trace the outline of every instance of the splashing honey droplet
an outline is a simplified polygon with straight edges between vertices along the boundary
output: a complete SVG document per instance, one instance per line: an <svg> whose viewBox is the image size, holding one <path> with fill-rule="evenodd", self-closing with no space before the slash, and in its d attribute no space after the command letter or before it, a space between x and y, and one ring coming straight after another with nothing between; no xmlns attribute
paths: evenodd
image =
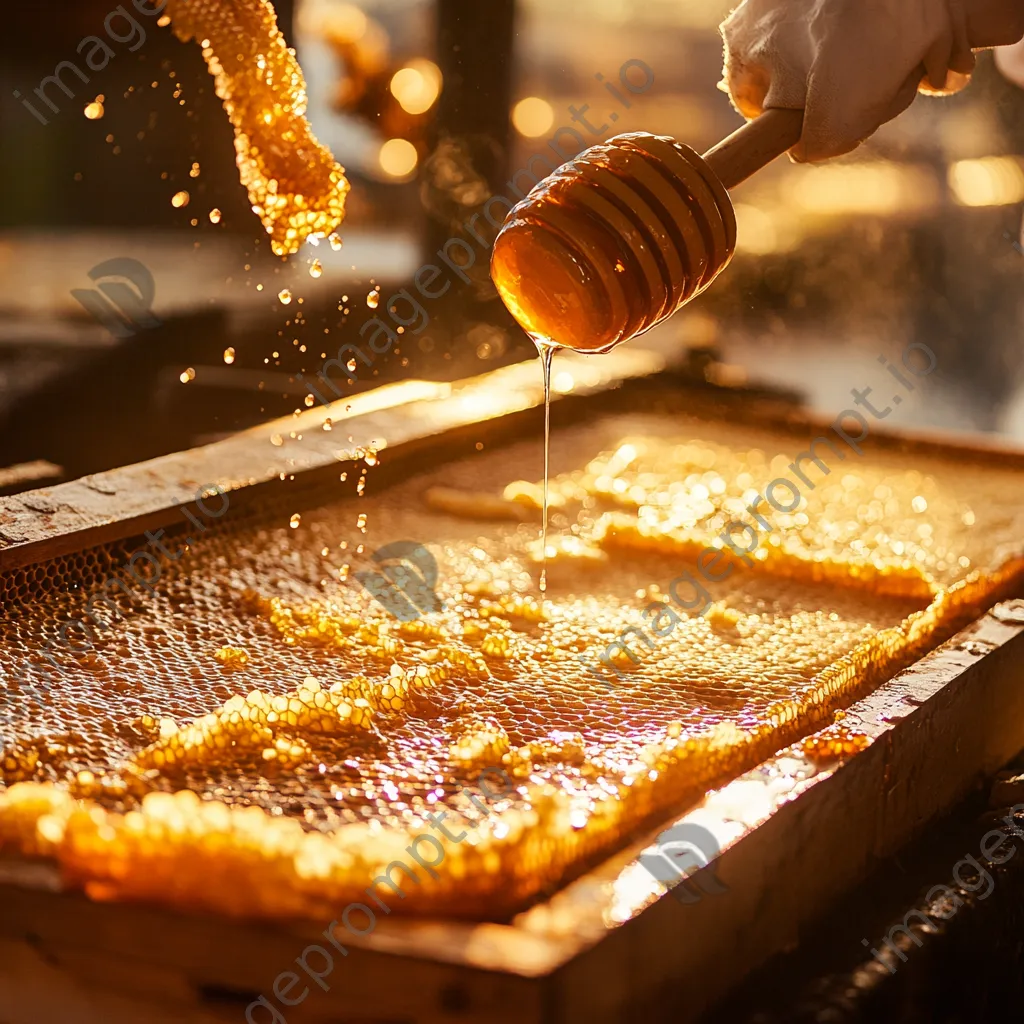
<svg viewBox="0 0 1024 1024"><path fill-rule="evenodd" d="M84 114L87 119L94 120L100 119L104 116L105 110L102 102L97 99L84 107Z"/></svg>
<svg viewBox="0 0 1024 1024"><path fill-rule="evenodd" d="M309 266L309 273L312 278L316 279L322 277L323 269L322 265L318 259L313 259Z"/></svg>
<svg viewBox="0 0 1024 1024"><path fill-rule="evenodd" d="M367 294L366 303L369 308L373 309L377 309L380 299L379 292L377 289L373 289Z"/></svg>
<svg viewBox="0 0 1024 1024"><path fill-rule="evenodd" d="M278 299L282 304L287 305L291 303L292 299L292 294L289 289L285 288L278 293Z"/></svg>
<svg viewBox="0 0 1024 1024"><path fill-rule="evenodd" d="M188 191L182 190L174 194L171 200L172 206L176 208L182 208L188 205L190 198Z"/></svg>
<svg viewBox="0 0 1024 1024"><path fill-rule="evenodd" d="M298 513L294 513L290 518L289 524L292 529L297 529L301 522L301 515Z"/></svg>
<svg viewBox="0 0 1024 1024"><path fill-rule="evenodd" d="M332 233L328 240L331 246L332 250L337 251L341 250L343 243L341 237L336 233Z"/></svg>
<svg viewBox="0 0 1024 1024"><path fill-rule="evenodd" d="M236 353L234 347L227 347L223 353L223 359L224 363L229 365L234 362Z"/></svg>
<svg viewBox="0 0 1024 1024"><path fill-rule="evenodd" d="M210 211L209 215L209 219L212 223L216 224L220 222L222 217L221 209L215 208Z"/></svg>

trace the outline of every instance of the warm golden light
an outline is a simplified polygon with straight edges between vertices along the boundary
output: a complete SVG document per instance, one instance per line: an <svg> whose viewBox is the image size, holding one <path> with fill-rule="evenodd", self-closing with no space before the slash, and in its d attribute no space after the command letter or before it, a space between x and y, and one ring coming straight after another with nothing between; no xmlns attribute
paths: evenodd
<svg viewBox="0 0 1024 1024"><path fill-rule="evenodd" d="M779 250L779 238L772 217L761 209L749 204L737 203L734 208L737 221L737 250L759 255L769 254Z"/></svg>
<svg viewBox="0 0 1024 1024"><path fill-rule="evenodd" d="M440 71L435 64L426 60L416 60L394 73L390 83L390 90L404 110L410 114L416 115L424 113L432 107L440 93L442 78Z"/></svg>
<svg viewBox="0 0 1024 1024"><path fill-rule="evenodd" d="M984 158L963 160L953 163L948 170L948 183L956 202L963 206L977 207L1015 204L1024 200L1024 169L1019 158L1014 156L991 156Z"/></svg>
<svg viewBox="0 0 1024 1024"><path fill-rule="evenodd" d="M573 375L566 371L561 371L555 375L552 383L552 387L555 392L559 394L567 394L571 392L576 384Z"/></svg>
<svg viewBox="0 0 1024 1024"><path fill-rule="evenodd" d="M541 136L548 132L554 122L554 112L552 106L542 98L536 97L527 97L517 103L513 109L512 118L515 127L522 135L532 138Z"/></svg>
<svg viewBox="0 0 1024 1024"><path fill-rule="evenodd" d="M930 171L912 166L899 166L883 160L859 163L805 168L789 182L786 199L799 209L812 214L839 215L852 213L886 215L926 209L938 203L939 185Z"/></svg>
<svg viewBox="0 0 1024 1024"><path fill-rule="evenodd" d="M415 168L418 162L418 155L414 145L405 139L396 138L389 140L382 145L378 157L380 166L384 173L392 177L401 178L408 176Z"/></svg>
<svg viewBox="0 0 1024 1024"><path fill-rule="evenodd" d="M338 37L353 41L361 39L367 31L368 21L364 11L353 5L345 4L330 10L330 24L332 33Z"/></svg>

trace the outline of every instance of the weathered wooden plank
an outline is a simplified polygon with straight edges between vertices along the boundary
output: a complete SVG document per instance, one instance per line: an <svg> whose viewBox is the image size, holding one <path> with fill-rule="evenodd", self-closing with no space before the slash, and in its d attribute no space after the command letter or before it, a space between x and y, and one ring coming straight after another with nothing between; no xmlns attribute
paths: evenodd
<svg viewBox="0 0 1024 1024"><path fill-rule="evenodd" d="M452 429L490 422L537 406L543 399L539 367L533 362L518 364L452 385L413 380L395 384L253 428L205 446L0 500L0 572L141 533L180 518L178 507L194 500L199 487L216 484L228 495L279 480L281 474L301 474L324 469L353 457L354 450L387 445L391 449L437 437ZM573 395L584 395L614 387L623 381L663 369L667 360L656 352L639 348L597 360L566 355L563 368L574 375ZM324 420L331 419L333 430L323 430Z"/></svg>

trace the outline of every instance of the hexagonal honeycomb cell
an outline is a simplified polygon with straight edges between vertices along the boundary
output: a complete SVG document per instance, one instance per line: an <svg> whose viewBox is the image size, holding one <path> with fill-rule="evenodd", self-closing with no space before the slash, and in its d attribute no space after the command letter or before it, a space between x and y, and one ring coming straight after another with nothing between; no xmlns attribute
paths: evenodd
<svg viewBox="0 0 1024 1024"><path fill-rule="evenodd" d="M537 591L535 507L541 449L534 439L483 452L380 488L354 470L315 506L231 510L185 549L184 530L162 541L173 555L147 589L106 588L105 625L72 637L77 654L58 643L138 543L89 550L7 576L0 632L6 699L0 713L0 848L9 855L49 857L94 897L144 899L239 916L313 915L355 899L440 808L473 837L450 848L437 876L394 907L398 912L499 919L722 783L833 722L835 712L934 646L1020 579L1024 484L1016 467L933 452L829 455L792 513L756 505L766 524L749 556L721 544L722 531L733 520L755 523L748 506L764 484L786 474L798 445L790 434L677 417L616 413L557 433L553 442L554 493L547 599ZM515 785L480 818L456 799L457 788L498 765ZM436 561L437 581L391 572L371 556L400 540L416 559ZM713 584L698 573L696 559L717 538L722 551ZM843 738L816 743L815 753L852 753L858 744ZM503 501L523 514L496 515Z"/></svg>

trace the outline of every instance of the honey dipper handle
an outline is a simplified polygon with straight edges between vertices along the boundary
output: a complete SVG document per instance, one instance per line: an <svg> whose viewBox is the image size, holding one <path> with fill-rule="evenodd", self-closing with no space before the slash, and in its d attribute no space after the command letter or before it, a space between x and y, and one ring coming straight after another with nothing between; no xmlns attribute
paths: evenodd
<svg viewBox="0 0 1024 1024"><path fill-rule="evenodd" d="M739 128L704 154L704 158L726 189L734 187L796 144L801 136L804 110L773 108Z"/></svg>

